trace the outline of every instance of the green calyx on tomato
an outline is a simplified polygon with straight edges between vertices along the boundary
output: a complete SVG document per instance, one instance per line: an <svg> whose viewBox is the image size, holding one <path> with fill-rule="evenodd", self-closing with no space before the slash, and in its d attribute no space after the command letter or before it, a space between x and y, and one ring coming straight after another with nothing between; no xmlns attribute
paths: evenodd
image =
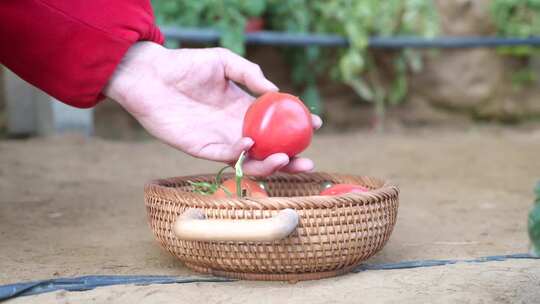
<svg viewBox="0 0 540 304"><path fill-rule="evenodd" d="M243 178L240 185L241 189L241 197L250 197L254 198L263 197L268 197L267 193L264 189L261 184L255 181L248 178ZM237 187L235 179L228 179L223 182L220 188L211 196L218 198L224 198L239 197L236 192ZM229 194L224 190L228 190L230 194Z"/></svg>
<svg viewBox="0 0 540 304"><path fill-rule="evenodd" d="M220 188L222 176L225 170L229 168L229 166L226 166L221 169L220 169L216 175L215 181L213 183L207 182L198 182L188 181L188 182L193 188L193 192L205 195L211 195L213 194ZM230 193L228 189L224 189L224 191L226 191Z"/></svg>
<svg viewBox="0 0 540 304"><path fill-rule="evenodd" d="M261 96L251 104L246 113L244 118L243 131L243 136L251 138L254 142L254 144L249 151L250 157L257 160L262 160L271 155L277 153L284 153L291 157L295 156L305 150L311 142L313 131L312 117L310 112L301 100L294 96L289 94L276 92L270 92Z"/></svg>

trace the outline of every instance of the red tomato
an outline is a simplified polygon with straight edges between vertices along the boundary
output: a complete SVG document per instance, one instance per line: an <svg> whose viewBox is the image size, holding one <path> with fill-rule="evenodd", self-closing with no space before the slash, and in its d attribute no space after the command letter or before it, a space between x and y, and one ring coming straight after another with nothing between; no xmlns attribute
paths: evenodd
<svg viewBox="0 0 540 304"><path fill-rule="evenodd" d="M355 193L366 192L370 190L362 186L353 184L337 184L323 190L320 194L320 195L327 196L332 196L344 194L349 193Z"/></svg>
<svg viewBox="0 0 540 304"><path fill-rule="evenodd" d="M254 140L254 144L249 151L250 157L258 160L262 160L272 154L279 153L285 153L290 157L297 155L308 147L311 142L313 131L311 114L301 100L294 96L289 94L275 92L271 92L263 95L256 100L249 108L244 118L243 133L243 137L249 137Z"/></svg>
<svg viewBox="0 0 540 304"><path fill-rule="evenodd" d="M246 22L245 28L245 32L249 32L248 33L252 32L256 32L261 31L264 27L264 21L262 18L256 17L251 17L253 18L249 18Z"/></svg>
<svg viewBox="0 0 540 304"><path fill-rule="evenodd" d="M261 184L257 182L247 178L243 178L241 182L241 188L245 193L245 197L268 197L267 193ZM216 192L212 195L218 198L237 197L236 182L234 178L233 179L229 179L223 182ZM230 197L222 188L222 187L227 189L231 193Z"/></svg>

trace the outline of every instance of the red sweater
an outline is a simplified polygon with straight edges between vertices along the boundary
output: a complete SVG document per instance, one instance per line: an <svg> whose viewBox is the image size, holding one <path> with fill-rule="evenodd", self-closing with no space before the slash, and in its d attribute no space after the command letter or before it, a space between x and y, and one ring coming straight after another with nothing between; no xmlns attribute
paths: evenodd
<svg viewBox="0 0 540 304"><path fill-rule="evenodd" d="M128 48L137 41L146 40L163 43L163 36L155 24L150 0L0 0L0 62L22 78L56 98L72 106L83 108L92 107L102 98L101 92Z"/></svg>

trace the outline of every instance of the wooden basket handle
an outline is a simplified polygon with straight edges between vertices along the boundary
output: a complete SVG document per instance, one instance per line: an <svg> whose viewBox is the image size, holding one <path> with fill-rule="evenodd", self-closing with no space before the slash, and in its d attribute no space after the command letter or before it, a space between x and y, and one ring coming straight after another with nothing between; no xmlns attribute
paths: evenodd
<svg viewBox="0 0 540 304"><path fill-rule="evenodd" d="M182 240L197 241L239 241L250 242L248 241L262 242L273 241L283 239L292 233L298 225L299 219L297 212L291 209L287 209L281 210L275 217L264 219L240 220L205 219L204 213L198 209L188 209L181 215L177 219L174 225L173 231L178 238Z"/></svg>

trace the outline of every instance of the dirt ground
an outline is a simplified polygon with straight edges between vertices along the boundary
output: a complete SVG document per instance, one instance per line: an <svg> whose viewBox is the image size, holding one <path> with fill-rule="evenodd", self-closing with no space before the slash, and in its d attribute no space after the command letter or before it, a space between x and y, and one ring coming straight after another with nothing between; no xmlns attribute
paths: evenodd
<svg viewBox="0 0 540 304"><path fill-rule="evenodd" d="M214 172L219 165L190 158L155 141L126 142L71 136L53 138L0 141L0 284L31 280L91 274L128 274L195 275L158 247L147 227L143 202L143 185L147 180L160 177ZM527 252L528 243L525 231L527 212L533 200L532 187L540 177L540 128L506 129L491 127L471 127L459 129L409 129L377 135L362 131L345 134L320 134L305 155L315 159L318 170L378 176L398 182L401 190L398 222L387 246L368 262L373 264L421 259L454 259ZM427 302L508 303L540 303L540 260L510 260L508 261L400 270L367 271L331 279L296 284L259 282L203 283L176 285L120 286L101 288L87 292L59 292L15 299L13 303L53 303L140 302L158 303L170 301L212 303L281 302L298 303L347 303L362 299L368 302L403 303Z"/></svg>

